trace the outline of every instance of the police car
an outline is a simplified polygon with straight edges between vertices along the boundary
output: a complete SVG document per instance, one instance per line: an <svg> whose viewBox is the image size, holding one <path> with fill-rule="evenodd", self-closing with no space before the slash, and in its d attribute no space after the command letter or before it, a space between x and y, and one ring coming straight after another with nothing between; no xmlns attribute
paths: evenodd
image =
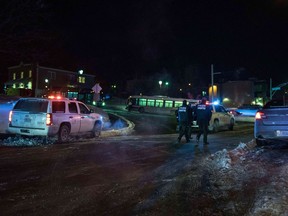
<svg viewBox="0 0 288 216"><path fill-rule="evenodd" d="M211 110L212 114L211 119L209 123L208 130L212 132L217 132L221 129L226 129L233 130L235 123L235 118L233 114L227 110L226 110L224 106L217 104L208 104ZM193 127L198 127L196 119L194 119L193 123Z"/></svg>
<svg viewBox="0 0 288 216"><path fill-rule="evenodd" d="M219 131L220 128L226 128L230 130L233 130L235 122L235 118L233 114L227 110L226 110L224 106L217 104L210 104L212 115L209 125L209 130L215 132Z"/></svg>
<svg viewBox="0 0 288 216"><path fill-rule="evenodd" d="M99 137L103 126L102 116L87 107L84 103L59 97L54 97L52 96L48 98L23 98L19 99L9 114L9 125L8 129L9 133L28 136L41 136L46 138L52 136L56 136L59 142L67 142L70 136L75 135L91 134L94 137Z"/></svg>

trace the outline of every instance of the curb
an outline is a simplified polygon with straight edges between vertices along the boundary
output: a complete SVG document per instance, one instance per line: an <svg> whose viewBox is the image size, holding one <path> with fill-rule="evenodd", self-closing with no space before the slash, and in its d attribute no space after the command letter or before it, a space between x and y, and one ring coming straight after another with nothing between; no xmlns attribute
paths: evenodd
<svg viewBox="0 0 288 216"><path fill-rule="evenodd" d="M118 136L119 136L132 134L131 133L134 131L135 124L127 119L123 117L116 114L112 114L110 113L108 114L113 115L122 120L125 121L128 126L124 128L116 129L114 129L102 131L100 137Z"/></svg>

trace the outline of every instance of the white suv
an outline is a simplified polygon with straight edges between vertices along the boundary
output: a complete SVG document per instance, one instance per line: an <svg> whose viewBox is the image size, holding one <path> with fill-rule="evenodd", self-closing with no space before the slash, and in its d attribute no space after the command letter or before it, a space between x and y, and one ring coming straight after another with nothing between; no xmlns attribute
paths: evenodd
<svg viewBox="0 0 288 216"><path fill-rule="evenodd" d="M9 115L9 124L8 131L13 134L29 136L41 136L46 138L49 136L58 136L58 142L64 142L68 141L70 135L81 135L89 133L94 137L100 136L103 125L102 116L99 114L95 113L82 102L57 97L57 98L51 97L53 98L23 98L19 99L12 110Z"/></svg>

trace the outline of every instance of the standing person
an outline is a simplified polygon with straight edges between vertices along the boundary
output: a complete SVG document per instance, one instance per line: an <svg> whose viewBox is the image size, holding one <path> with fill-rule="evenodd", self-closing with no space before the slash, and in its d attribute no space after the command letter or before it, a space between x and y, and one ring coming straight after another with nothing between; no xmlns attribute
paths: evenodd
<svg viewBox="0 0 288 216"><path fill-rule="evenodd" d="M179 132L178 143L180 143L183 136L184 135L185 135L186 141L186 143L190 142L189 135L190 123L192 114L192 110L191 110L190 106L187 105L187 101L185 100L183 100L182 107L181 105L178 109L178 116L179 128Z"/></svg>
<svg viewBox="0 0 288 216"><path fill-rule="evenodd" d="M190 114L189 125L189 138L192 139L192 131L193 131L192 129L193 125L193 121L195 121L196 117L196 106L191 103L189 105L191 110Z"/></svg>
<svg viewBox="0 0 288 216"><path fill-rule="evenodd" d="M209 105L206 104L207 101L206 98L202 98L201 103L196 106L196 111L197 123L199 127L199 130L197 134L196 139L197 143L198 143L201 136L203 133L203 141L205 145L209 144L207 140L208 133L208 129L209 123L211 119L212 113Z"/></svg>

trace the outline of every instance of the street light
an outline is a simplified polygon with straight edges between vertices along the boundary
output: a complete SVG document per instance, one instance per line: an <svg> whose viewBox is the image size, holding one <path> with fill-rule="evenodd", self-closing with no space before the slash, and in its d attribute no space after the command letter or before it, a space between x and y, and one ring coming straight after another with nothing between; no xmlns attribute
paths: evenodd
<svg viewBox="0 0 288 216"><path fill-rule="evenodd" d="M160 87L161 88L163 82L161 80L158 82Z"/></svg>

